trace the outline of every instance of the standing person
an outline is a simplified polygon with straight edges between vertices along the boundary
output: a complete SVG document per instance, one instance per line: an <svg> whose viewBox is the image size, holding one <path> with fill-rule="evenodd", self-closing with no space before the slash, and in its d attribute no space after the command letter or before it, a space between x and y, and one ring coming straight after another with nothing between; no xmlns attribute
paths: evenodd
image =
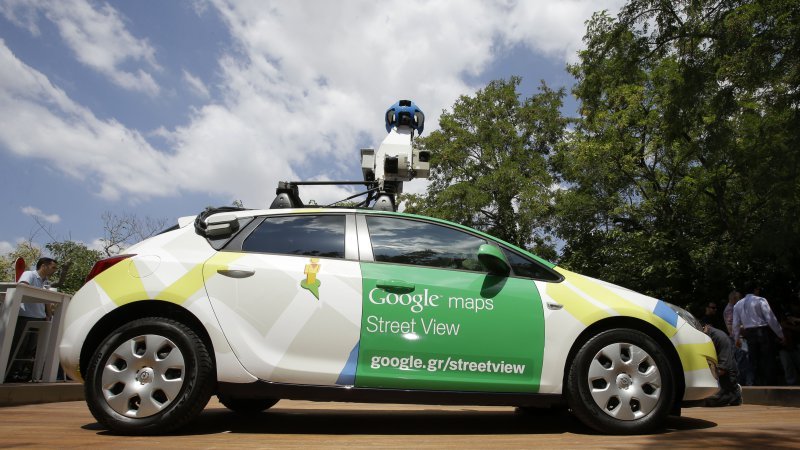
<svg viewBox="0 0 800 450"><path fill-rule="evenodd" d="M9 368L11 363L11 359L18 343L25 328L26 323L30 321L47 320L50 318L50 311L41 303L21 303L12 341L11 352L9 356ZM55 273L58 267L57 261L51 258L43 257L37 261L36 270L26 271L21 276L18 283L31 285L32 287L44 288L49 281L49 277ZM12 378L12 373L8 378Z"/></svg>
<svg viewBox="0 0 800 450"><path fill-rule="evenodd" d="M706 305L704 314L700 320L702 324L709 324L713 327L717 329L722 329L724 325L723 319L720 316L718 310L717 302L713 301L709 301Z"/></svg>
<svg viewBox="0 0 800 450"><path fill-rule="evenodd" d="M784 337L783 331L777 319L765 298L759 296L760 288L755 283L749 282L744 291L748 294L734 306L733 327L734 338L737 347L741 347L741 336L747 341L750 362L755 372L755 385L764 385L773 383L776 367L775 361L776 357L776 351L773 334L783 343Z"/></svg>
<svg viewBox="0 0 800 450"><path fill-rule="evenodd" d="M729 335L733 337L733 310L735 305L741 298L741 294L736 288L729 293L728 298L728 302L725 307L723 312L723 316L726 327Z"/></svg>
<svg viewBox="0 0 800 450"><path fill-rule="evenodd" d="M745 344L740 347L734 346L733 350L738 372L738 380L740 384L750 386L754 385L754 374L749 361L749 357ZM733 311L736 303L740 301L742 297L739 289L733 289L728 296L728 302L723 312L723 316L726 327L731 340L733 341Z"/></svg>
<svg viewBox="0 0 800 450"><path fill-rule="evenodd" d="M728 406L737 406L742 403L741 388L737 382L737 367L734 358L734 346L729 336L724 332L706 323L703 330L712 340L718 357L717 371L720 389L714 396L710 397L705 400L705 406L713 407Z"/></svg>

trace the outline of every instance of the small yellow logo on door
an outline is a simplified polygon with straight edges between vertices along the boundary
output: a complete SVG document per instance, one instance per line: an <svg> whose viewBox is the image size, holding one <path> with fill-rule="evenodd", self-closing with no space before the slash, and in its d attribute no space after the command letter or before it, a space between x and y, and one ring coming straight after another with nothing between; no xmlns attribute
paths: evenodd
<svg viewBox="0 0 800 450"><path fill-rule="evenodd" d="M321 282L316 277L320 270L321 266L319 262L319 258L310 258L310 262L305 265L304 274L306 274L306 279L300 282L301 287L310 291L314 295L317 300L319 300L319 289Z"/></svg>

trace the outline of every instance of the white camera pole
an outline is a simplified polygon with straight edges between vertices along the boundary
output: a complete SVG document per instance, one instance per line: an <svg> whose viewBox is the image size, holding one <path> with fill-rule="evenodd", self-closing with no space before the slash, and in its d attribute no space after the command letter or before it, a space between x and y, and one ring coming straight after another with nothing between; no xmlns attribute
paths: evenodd
<svg viewBox="0 0 800 450"><path fill-rule="evenodd" d="M403 182L418 178L428 178L430 155L428 151L421 151L413 146L414 133L421 134L424 128L424 113L411 100L401 100L389 107L385 114L385 124L388 134L376 151L371 148L361 149L361 165L364 181L338 181L280 182L276 191L277 197L269 208L298 208L304 206L299 197L298 185L365 185L368 190L339 201L331 205L363 195L368 196L360 205L367 206L375 199L372 209L391 211L396 211L396 195L402 194Z"/></svg>

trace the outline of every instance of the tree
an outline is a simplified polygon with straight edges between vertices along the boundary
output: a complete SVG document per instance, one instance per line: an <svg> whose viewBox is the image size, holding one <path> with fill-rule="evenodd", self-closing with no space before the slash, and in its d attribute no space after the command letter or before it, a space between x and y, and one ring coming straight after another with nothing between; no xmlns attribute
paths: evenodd
<svg viewBox="0 0 800 450"><path fill-rule="evenodd" d="M14 264L17 258L22 257L26 264L26 270L32 267L38 260L41 256L41 249L30 239L18 243L16 248L10 253L6 255L0 255L0 267L2 270L0 273L1 281L15 281L15 269Z"/></svg>
<svg viewBox="0 0 800 450"><path fill-rule="evenodd" d="M450 112L445 111L440 118L439 130L416 140L415 144L431 152L431 181L425 196L413 195L404 196L406 212L420 213L454 221L487 232L519 246L532 249L548 259L555 256L549 233L549 222L552 209L553 179L548 170L547 158L561 139L567 122L559 112L564 94L564 89L553 91L542 82L537 94L522 101L517 91L521 78L513 77L509 80L494 80L472 97L460 96Z"/></svg>
<svg viewBox="0 0 800 450"><path fill-rule="evenodd" d="M163 218L155 219L148 216L141 218L131 213L115 214L108 211L103 213L102 218L104 225L104 237L101 239L102 251L106 256L118 255L124 248L154 235L166 228L167 220Z"/></svg>
<svg viewBox="0 0 800 450"><path fill-rule="evenodd" d="M578 80L573 92L582 104L581 119L553 160L563 182L570 187L557 195L557 232L566 242L561 261L571 268L684 304L722 298L731 285L746 278L758 278L777 287L796 285L800 253L800 170L799 64L800 6L796 1L715 1L669 2L658 0L635 0L626 4L617 20L599 12L587 23L586 49L580 52L580 61L568 69Z"/></svg>
<svg viewBox="0 0 800 450"><path fill-rule="evenodd" d="M84 244L72 241L51 242L45 246L55 260L59 262L60 270L65 270L66 274L62 283L56 287L61 291L71 294L77 291L84 283L86 277L95 263L104 257L103 253L97 250L87 248Z"/></svg>
<svg viewBox="0 0 800 450"><path fill-rule="evenodd" d="M55 283L62 270L67 271L63 283L57 286L60 291L71 294L77 291L83 284L85 279L95 262L104 256L100 251L88 249L84 244L72 241L66 240L46 244L47 255L58 261L60 269L50 281ZM42 250L30 241L23 241L18 244L16 249L8 255L0 256L0 266L4 269L2 273L2 281L14 281L14 261L20 256L24 258L28 270L33 269L35 264L42 255Z"/></svg>

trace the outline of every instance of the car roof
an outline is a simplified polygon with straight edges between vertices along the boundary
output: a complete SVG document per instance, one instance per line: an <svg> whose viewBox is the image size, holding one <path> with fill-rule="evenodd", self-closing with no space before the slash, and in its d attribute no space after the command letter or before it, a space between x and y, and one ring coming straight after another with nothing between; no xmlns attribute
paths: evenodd
<svg viewBox="0 0 800 450"><path fill-rule="evenodd" d="M244 209L232 211L222 211L209 214L208 217L218 214L234 214L238 219L251 217L314 214L318 214L322 213L327 214L335 213L342 214L356 214L390 216L394 216L403 218L424 220L460 229L480 236L493 241L498 242L524 254L551 268L557 265L540 257L518 246L484 232L450 221L429 216L420 215L401 212L396 212L368 209L321 207L306 207L300 208L260 209Z"/></svg>

